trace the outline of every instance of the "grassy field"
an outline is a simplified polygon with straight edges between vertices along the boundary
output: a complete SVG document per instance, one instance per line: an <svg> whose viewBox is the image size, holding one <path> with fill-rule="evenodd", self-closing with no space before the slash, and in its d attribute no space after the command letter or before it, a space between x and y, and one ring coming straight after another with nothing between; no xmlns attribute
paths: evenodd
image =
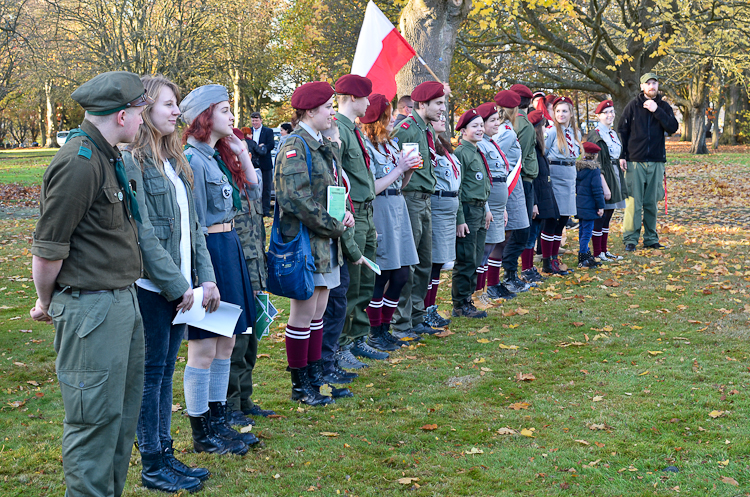
<svg viewBox="0 0 750 497"><path fill-rule="evenodd" d="M750 496L750 431L747 420L750 410L750 193L750 154L731 151L700 158L677 155L669 167L668 214L660 213L661 241L671 247L666 252L638 251L621 262L548 280L538 288L490 310L488 320L454 319L445 338L431 337L365 369L352 387L355 396L325 408L305 408L289 401L290 381L284 370L283 315L273 335L260 341L254 398L264 407L276 410L280 418L259 421L254 430L267 446L242 457L216 457L192 454L181 383L184 362L177 363L173 436L184 461L209 467L213 473L200 495L296 496L301 495L422 495L426 496L567 495L628 496L675 495ZM53 329L27 318L34 296L29 254L33 219L0 219L0 423L0 496L64 495L60 450L63 410L54 370ZM134 449L126 496L147 495L140 485L140 456ZM444 311L451 306L446 272L438 300ZM614 252L622 252L617 219L611 237ZM577 246L577 233L571 232L567 246ZM273 299L281 308L288 309L283 299Z"/></svg>
<svg viewBox="0 0 750 497"><path fill-rule="evenodd" d="M12 150L0 150L0 184L15 183L20 183L26 185L35 185L40 183L43 174L55 153L59 149L14 149Z"/></svg>

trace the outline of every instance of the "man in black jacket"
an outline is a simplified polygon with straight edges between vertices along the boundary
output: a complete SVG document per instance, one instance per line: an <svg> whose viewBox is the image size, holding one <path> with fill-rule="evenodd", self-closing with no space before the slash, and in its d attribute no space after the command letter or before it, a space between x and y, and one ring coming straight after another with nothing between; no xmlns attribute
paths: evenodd
<svg viewBox="0 0 750 497"><path fill-rule="evenodd" d="M273 130L262 125L262 119L259 112L251 112L252 140L258 145L257 150L258 165L262 173L262 180L263 186L262 197L263 215L269 217L272 215L270 203L270 196L273 185L273 166L271 153L274 148L274 135Z"/></svg>
<svg viewBox="0 0 750 497"><path fill-rule="evenodd" d="M625 107L618 128L623 148L619 166L624 170L629 197L626 200L626 208L623 222L625 250L630 252L634 251L640 237L641 223L644 228L643 244L645 248L663 249L656 231L657 219L657 203L662 191L661 186L665 173L666 152L665 145L665 132L670 135L678 130L678 124L670 105L662 99L658 91L658 76L653 73L646 73L640 79L642 92Z"/></svg>

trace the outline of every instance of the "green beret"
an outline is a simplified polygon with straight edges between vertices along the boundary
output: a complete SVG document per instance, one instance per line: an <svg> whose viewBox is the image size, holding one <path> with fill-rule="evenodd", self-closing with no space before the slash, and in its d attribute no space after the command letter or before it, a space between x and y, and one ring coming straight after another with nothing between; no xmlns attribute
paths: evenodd
<svg viewBox="0 0 750 497"><path fill-rule="evenodd" d="M75 90L71 96L77 102L90 114L98 116L107 115L132 107L147 105L153 103L153 99L147 96L142 82L138 75L130 72L120 71L113 71L100 74L91 79Z"/></svg>
<svg viewBox="0 0 750 497"><path fill-rule="evenodd" d="M651 72L643 74L640 79L640 83L643 84L647 82L648 80L653 79L657 81L658 83L659 79L658 76L654 73L652 72Z"/></svg>

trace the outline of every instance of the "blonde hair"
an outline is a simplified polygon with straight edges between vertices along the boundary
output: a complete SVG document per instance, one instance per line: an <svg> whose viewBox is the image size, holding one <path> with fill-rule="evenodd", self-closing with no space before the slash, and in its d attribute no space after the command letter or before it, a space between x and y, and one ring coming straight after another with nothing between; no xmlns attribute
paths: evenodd
<svg viewBox="0 0 750 497"><path fill-rule="evenodd" d="M560 152L566 151L569 155L569 152L567 142L564 136L564 132L561 125L554 116L554 111L553 113L553 122L556 129L557 137L557 146ZM578 132L574 126L573 131L573 140L578 144L579 150L582 150L582 144L578 136ZM558 105L563 104L568 105L570 110L571 120L573 119L573 109L571 104L564 101L559 103L553 107L553 111ZM570 126L570 120L568 124Z"/></svg>
<svg viewBox="0 0 750 497"><path fill-rule="evenodd" d="M139 162L142 169L144 159L150 155L154 158L155 167L165 176L163 161L167 159L173 159L175 173L179 176L182 172L192 188L193 181L193 172L183 153L183 146L181 142L180 134L177 129L168 135L160 135L153 123L150 112L154 103L146 107L142 114L143 122L139 129L135 139L128 147L135 160ZM162 90L168 87L174 94L176 99L175 105L179 104L181 97L180 91L177 85L161 75L152 76L148 75L140 78L148 94L157 101Z"/></svg>
<svg viewBox="0 0 750 497"><path fill-rule="evenodd" d="M511 125L515 127L515 123L518 112L518 107L510 108L503 107L499 107L499 116L502 123L506 121L510 121Z"/></svg>

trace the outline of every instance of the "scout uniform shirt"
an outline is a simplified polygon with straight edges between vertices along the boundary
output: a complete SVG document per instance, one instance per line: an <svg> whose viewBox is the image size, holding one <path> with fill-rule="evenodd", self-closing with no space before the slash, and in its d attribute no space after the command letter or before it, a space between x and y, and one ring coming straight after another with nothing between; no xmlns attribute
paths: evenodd
<svg viewBox="0 0 750 497"><path fill-rule="evenodd" d="M213 147L190 136L187 140L187 147L184 153L194 173L193 190L196 212L204 233L207 234L207 228L215 224L227 223L232 221L241 206L235 207L233 200L233 186L228 175L222 172L215 157L218 153Z"/></svg>
<svg viewBox="0 0 750 497"><path fill-rule="evenodd" d="M366 139L366 148L368 153L371 158L371 167L374 179L379 179L384 177L390 173L396 166L396 158L400 151L390 140L385 147L379 143L376 148L369 139ZM402 189L403 173L386 189Z"/></svg>
<svg viewBox="0 0 750 497"><path fill-rule="evenodd" d="M457 225L465 224L465 220L463 210L460 204L466 202L485 202L489 196L491 187L491 179L487 166L484 162L477 146L468 141L462 139L460 144L455 153L462 165L460 190L456 224Z"/></svg>
<svg viewBox="0 0 750 497"><path fill-rule="evenodd" d="M394 139L400 148L405 143L418 143L423 162L421 169L415 169L409 182L404 189L405 192L411 191L425 193L434 193L436 182L434 168L436 165L436 155L434 151L434 132L431 125L427 125L423 119L416 113L412 113L394 130Z"/></svg>
<svg viewBox="0 0 750 497"><path fill-rule="evenodd" d="M445 156L437 155L437 163L434 172L436 181L435 191L458 192L461 184L461 173L462 165L456 156L447 152Z"/></svg>
<svg viewBox="0 0 750 497"><path fill-rule="evenodd" d="M335 117L337 121L341 140L340 153L343 168L351 182L350 189L351 201L359 203L371 201L375 199L375 187L369 158L366 154L363 135L349 118L337 112Z"/></svg>
<svg viewBox="0 0 750 497"><path fill-rule="evenodd" d="M522 180L530 182L534 180L538 174L538 165L535 148L536 140L536 133L533 126L528 120L526 111L519 110L514 127L520 145L522 150L523 163L522 167L521 176Z"/></svg>
<svg viewBox="0 0 750 497"><path fill-rule="evenodd" d="M576 159L581 153L578 143L575 139L577 135L576 131L570 124L567 128L563 128L563 133L565 133L568 146L568 150L561 151L558 147L557 140L557 128L553 125L545 128L544 134L545 138L545 156L549 162L556 161L562 161L569 162L572 167Z"/></svg>
<svg viewBox="0 0 750 497"><path fill-rule="evenodd" d="M67 141L55 156L44 174L40 199L40 217L35 229L32 254L50 261L63 260L62 266L56 280L59 286L87 290L110 290L130 286L141 276L142 265L137 236L137 227L124 202L125 194L116 177L114 163L122 158L119 150L108 143L94 125L85 119L80 128L89 136L77 136Z"/></svg>
<svg viewBox="0 0 750 497"><path fill-rule="evenodd" d="M513 190L509 195L506 207L508 219L505 229L510 230L523 229L529 226L528 213L525 198L523 181L518 181ZM522 150L515 131L508 120L501 124L498 132L494 138L504 153L508 161L510 170L514 168L522 158Z"/></svg>

